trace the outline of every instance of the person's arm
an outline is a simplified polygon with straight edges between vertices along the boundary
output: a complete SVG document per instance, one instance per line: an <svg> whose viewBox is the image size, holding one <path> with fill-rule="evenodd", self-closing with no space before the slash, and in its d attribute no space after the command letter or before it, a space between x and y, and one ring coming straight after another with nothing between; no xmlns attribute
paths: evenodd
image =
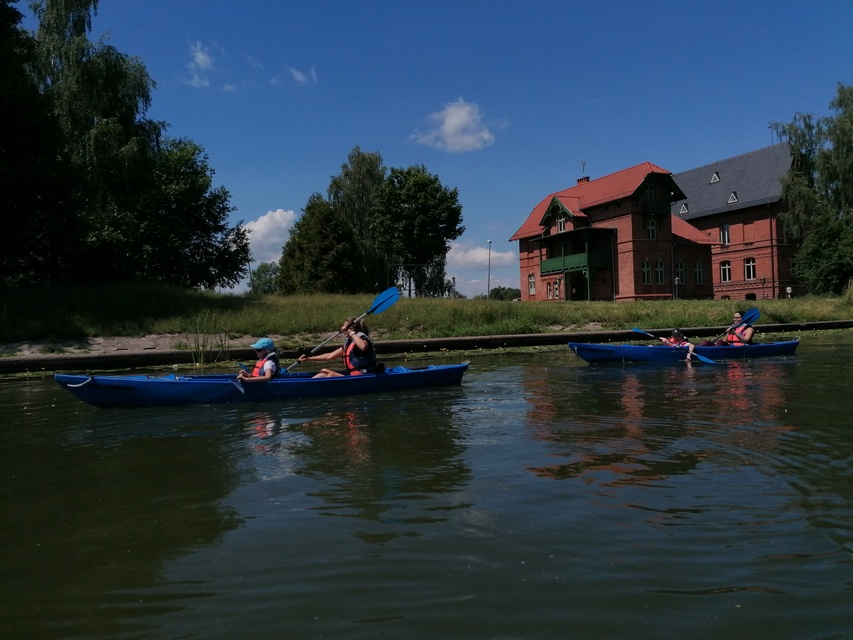
<svg viewBox="0 0 853 640"><path fill-rule="evenodd" d="M348 332L348 336L353 342L358 350L363 352L368 350L369 346L368 338L362 333L358 333L350 329Z"/></svg>
<svg viewBox="0 0 853 640"><path fill-rule="evenodd" d="M302 355L298 358L299 362L312 361L324 361L333 360L342 357L344 352L342 347L339 347L333 351L322 354L312 356L306 355Z"/></svg>
<svg viewBox="0 0 853 640"><path fill-rule="evenodd" d="M264 367L261 375L256 377L249 375L243 376L239 376L242 382L266 382L272 379L275 374L275 362L270 360L264 363Z"/></svg>
<svg viewBox="0 0 853 640"><path fill-rule="evenodd" d="M754 327L747 325L742 330L740 335L743 342L747 343L751 342L754 334Z"/></svg>

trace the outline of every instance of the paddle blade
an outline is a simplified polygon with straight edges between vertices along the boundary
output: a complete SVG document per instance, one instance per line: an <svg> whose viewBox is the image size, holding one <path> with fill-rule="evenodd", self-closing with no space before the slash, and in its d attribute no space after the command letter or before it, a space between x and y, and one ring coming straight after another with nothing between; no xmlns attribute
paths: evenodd
<svg viewBox="0 0 853 640"><path fill-rule="evenodd" d="M759 319L760 315L760 311L756 308L751 308L742 315L741 324L752 324Z"/></svg>
<svg viewBox="0 0 853 640"><path fill-rule="evenodd" d="M380 294L375 298L371 307L366 313L365 315L376 314L383 312L389 308L398 301L400 296L397 287L395 286L389 288Z"/></svg>
<svg viewBox="0 0 853 640"><path fill-rule="evenodd" d="M697 358L698 359L702 362L709 364L713 364L714 365L719 364L718 362L707 357L701 355L697 353L693 352L692 356Z"/></svg>

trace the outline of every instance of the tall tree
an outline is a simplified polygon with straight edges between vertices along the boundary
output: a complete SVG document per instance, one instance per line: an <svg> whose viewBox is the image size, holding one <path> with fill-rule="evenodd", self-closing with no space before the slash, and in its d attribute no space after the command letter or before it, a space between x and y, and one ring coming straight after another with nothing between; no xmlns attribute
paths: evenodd
<svg viewBox="0 0 853 640"><path fill-rule="evenodd" d="M251 292L258 294L272 294L276 292L278 287L279 264L272 262L263 262L255 269L251 271Z"/></svg>
<svg viewBox="0 0 853 640"><path fill-rule="evenodd" d="M247 231L241 224L230 226L227 218L234 209L230 204L230 195L225 187L213 187L213 171L202 148L192 141L183 139L167 139L156 155L149 179L129 217L137 221L133 237L123 242L127 278L161 281L190 288L230 287L241 281L247 272L250 250Z"/></svg>
<svg viewBox="0 0 853 640"><path fill-rule="evenodd" d="M362 270L352 250L351 229L340 217L330 203L316 192L310 197L301 217L294 225L279 262L278 290L284 294L324 292L329 293L350 293L359 290Z"/></svg>
<svg viewBox="0 0 853 640"><path fill-rule="evenodd" d="M329 202L342 223L348 226L350 232L347 244L348 249L352 255L355 268L359 270L359 277L353 280L351 293L360 293L376 291L383 287L387 280L387 271L384 257L378 254L371 221L375 207L377 192L385 180L385 171L380 153L363 152L357 145L350 153L346 164L342 165L340 174L332 178L328 191Z"/></svg>
<svg viewBox="0 0 853 640"><path fill-rule="evenodd" d="M839 84L836 96L829 106L836 114L818 119L809 114L797 114L791 123L776 123L772 125L779 136L791 144L793 156L792 170L782 183L783 196L790 209L780 216L786 234L797 247L794 272L812 293L840 293L853 278L853 86Z"/></svg>
<svg viewBox="0 0 853 640"><path fill-rule="evenodd" d="M377 194L376 209L371 221L371 228L378 247L397 277L408 277L414 282L417 296L442 296L445 291L446 259L450 241L457 239L464 231L462 224L462 208L458 200L458 191L444 186L437 177L429 173L424 166L413 166L406 169L392 168Z"/></svg>
<svg viewBox="0 0 853 640"><path fill-rule="evenodd" d="M0 76L0 214L6 240L0 260L0 284L33 284L61 280L69 271L69 262L80 235L71 206L71 180L63 159L63 137L52 112L50 101L40 92L35 77L28 71L36 61L36 41L19 26L23 16L12 4L12 0L0 0L0 58L3 62L3 72Z"/></svg>

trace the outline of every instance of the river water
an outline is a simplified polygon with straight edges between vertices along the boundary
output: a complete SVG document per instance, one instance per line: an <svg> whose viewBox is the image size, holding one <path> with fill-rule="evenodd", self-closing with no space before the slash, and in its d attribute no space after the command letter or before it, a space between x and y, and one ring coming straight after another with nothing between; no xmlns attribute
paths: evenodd
<svg viewBox="0 0 853 640"><path fill-rule="evenodd" d="M532 354L475 354L461 387L292 404L101 411L80 403L50 379L0 379L0 637L5 638L657 638L853 638L853 439L850 373L853 368L853 332L805 335L796 357L718 365L638 366L586 365L566 349Z"/></svg>

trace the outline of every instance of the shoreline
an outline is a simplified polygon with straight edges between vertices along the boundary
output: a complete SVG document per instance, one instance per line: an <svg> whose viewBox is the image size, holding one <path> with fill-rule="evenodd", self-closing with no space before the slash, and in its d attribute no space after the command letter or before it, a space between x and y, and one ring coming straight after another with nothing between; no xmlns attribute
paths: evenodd
<svg viewBox="0 0 853 640"><path fill-rule="evenodd" d="M57 371L107 370L143 367L193 365L195 353L191 350L174 348L181 342L182 335L166 334L140 337L99 337L78 341L68 341L56 347L71 350L60 353L42 353L43 348L53 344L42 340L2 344L3 355L0 359L0 374L18 374L47 375ZM436 352L448 353L513 348L564 345L569 342L636 342L643 339L633 330L596 330L572 332L395 340L381 340L376 343L381 356ZM757 326L761 333L790 333L853 328L853 320L782 324L762 324ZM226 352L208 351L209 358L219 354L219 361L247 361L254 358L254 352L247 347L229 348ZM683 329L692 339L718 335L727 327L699 327ZM281 359L296 359L298 355L314 347L285 347L277 349ZM256 338L248 336L232 341L232 344L248 344ZM648 330L653 335L668 335L670 328ZM335 349L338 345L333 344L320 349L318 353ZM282 336L269 336L278 342Z"/></svg>

